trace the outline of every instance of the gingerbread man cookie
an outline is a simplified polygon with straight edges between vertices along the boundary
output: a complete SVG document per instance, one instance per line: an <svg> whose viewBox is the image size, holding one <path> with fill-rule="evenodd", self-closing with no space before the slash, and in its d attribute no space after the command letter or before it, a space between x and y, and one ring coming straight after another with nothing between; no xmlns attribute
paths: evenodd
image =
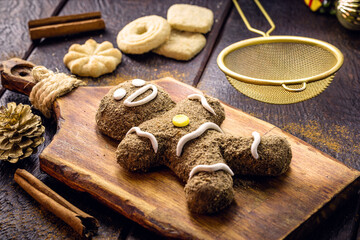
<svg viewBox="0 0 360 240"><path fill-rule="evenodd" d="M163 109L162 113L129 129L126 135L120 143L116 152L117 161L123 167L131 171L147 171L156 166L167 165L185 184L185 194L190 211L198 213L211 213L216 212L230 205L234 197L233 182L232 178L234 174L270 176L276 176L286 172L289 167L292 156L290 145L286 139L278 136L261 136L255 132L253 136L241 137L236 137L223 133L220 126L225 118L224 110L218 100L207 96L193 94L170 109ZM127 119L126 114L118 118ZM143 106L150 106L150 102ZM145 116L140 118L144 120Z"/></svg>

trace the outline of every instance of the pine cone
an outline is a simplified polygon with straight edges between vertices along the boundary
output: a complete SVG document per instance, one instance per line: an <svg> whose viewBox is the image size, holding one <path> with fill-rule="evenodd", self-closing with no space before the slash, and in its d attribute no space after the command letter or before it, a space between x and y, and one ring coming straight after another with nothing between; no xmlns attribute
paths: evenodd
<svg viewBox="0 0 360 240"><path fill-rule="evenodd" d="M25 105L21 104L17 105L13 102L7 104L7 109L4 105L0 107L0 160L8 161L12 163L16 163L20 159L30 156L39 145L44 142L43 134L45 129L41 122L41 118L38 116L33 114L29 105Z"/></svg>

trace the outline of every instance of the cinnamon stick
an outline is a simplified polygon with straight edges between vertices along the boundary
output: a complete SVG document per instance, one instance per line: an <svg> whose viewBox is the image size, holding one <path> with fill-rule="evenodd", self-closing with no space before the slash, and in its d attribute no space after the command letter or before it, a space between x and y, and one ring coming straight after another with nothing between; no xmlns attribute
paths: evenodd
<svg viewBox="0 0 360 240"><path fill-rule="evenodd" d="M24 169L17 169L14 176L14 180L30 195L43 206L48 210L53 213L65 222L70 226L78 233L83 237L91 237L98 232L99 224L97 219L85 213L79 209L74 206L51 189Z"/></svg>
<svg viewBox="0 0 360 240"><path fill-rule="evenodd" d="M88 12L90 13L76 14L74 15L58 16L33 20L28 21L28 27L31 28L56 24L85 20L102 18L101 17L101 12Z"/></svg>
<svg viewBox="0 0 360 240"><path fill-rule="evenodd" d="M32 40L49 37L53 37L71 34L85 32L90 31L101 30L105 28L105 23L101 17L101 12L90 12L92 13L76 14L77 15L58 16L47 18L42 19L32 20L28 22L30 37Z"/></svg>

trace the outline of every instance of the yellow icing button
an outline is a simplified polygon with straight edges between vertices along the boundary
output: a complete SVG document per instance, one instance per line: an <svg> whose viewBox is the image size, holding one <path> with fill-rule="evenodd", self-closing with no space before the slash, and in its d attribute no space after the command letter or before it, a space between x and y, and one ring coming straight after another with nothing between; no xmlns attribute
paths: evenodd
<svg viewBox="0 0 360 240"><path fill-rule="evenodd" d="M180 114L179 115L175 115L172 120L172 123L177 127L184 127L188 125L189 123L189 119L186 115Z"/></svg>

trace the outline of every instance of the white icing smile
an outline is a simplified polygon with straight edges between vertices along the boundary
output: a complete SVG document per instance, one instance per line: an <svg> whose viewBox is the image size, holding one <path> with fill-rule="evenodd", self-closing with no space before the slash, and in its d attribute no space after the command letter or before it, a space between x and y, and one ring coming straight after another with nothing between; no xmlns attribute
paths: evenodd
<svg viewBox="0 0 360 240"><path fill-rule="evenodd" d="M130 129L126 134L127 135L133 132L136 132L137 135L142 137L146 137L146 138L150 139L151 143L155 153L157 153L158 147L158 143L154 135L150 133L142 131L141 130L139 127L134 127Z"/></svg>
<svg viewBox="0 0 360 240"><path fill-rule="evenodd" d="M200 136L207 130L209 129L213 129L223 133L223 132L219 126L214 123L210 122L205 122L207 123L202 124L198 129L181 137L177 145L176 151L176 155L179 157L181 155L183 147L187 142Z"/></svg>
<svg viewBox="0 0 360 240"><path fill-rule="evenodd" d="M157 95L157 91L158 91L156 86L152 84L148 84L148 85L142 87L129 96L124 102L124 105L128 107L133 107L145 104L149 102L154 99ZM132 101L142 94L146 92L146 91L151 88L152 89L152 93L146 97L142 99L135 102Z"/></svg>
<svg viewBox="0 0 360 240"><path fill-rule="evenodd" d="M233 171L231 170L229 166L223 163L215 163L217 164L207 165L198 165L193 168L189 174L189 179L191 179L196 173L205 171L206 172L213 172L221 170L223 170L228 173L232 176L234 175Z"/></svg>
<svg viewBox="0 0 360 240"><path fill-rule="evenodd" d="M123 88L118 88L113 94L113 98L116 100L121 100L124 96L125 98L126 92L127 91Z"/></svg>
<svg viewBox="0 0 360 240"><path fill-rule="evenodd" d="M214 115L216 115L215 111L213 109L208 103L206 99L203 95L197 94L192 94L188 96L188 99L196 99L201 100L201 103L204 108Z"/></svg>
<svg viewBox="0 0 360 240"><path fill-rule="evenodd" d="M260 158L259 157L257 150L258 146L260 143L261 137L260 139L260 134L258 132L254 131L252 134L253 138L254 136L254 141L251 146L251 152L252 156L256 159Z"/></svg>

